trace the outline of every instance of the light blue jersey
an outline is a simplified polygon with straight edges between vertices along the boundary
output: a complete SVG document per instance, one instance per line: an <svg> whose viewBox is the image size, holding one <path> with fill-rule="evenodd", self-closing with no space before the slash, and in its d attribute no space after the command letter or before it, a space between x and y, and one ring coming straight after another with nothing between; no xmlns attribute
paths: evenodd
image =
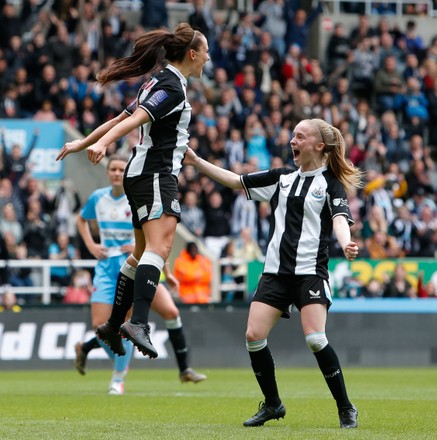
<svg viewBox="0 0 437 440"><path fill-rule="evenodd" d="M94 291L91 300L93 302L112 304L114 299L117 279L119 271L128 254L122 252L120 246L133 243L134 237L131 212L127 198L124 194L116 198L112 194L112 189L110 186L96 190L92 193L81 211L82 218L87 221L96 220L99 228L101 244L108 250L108 258L105 260L100 260L95 269L95 274L93 282L94 286Z"/></svg>

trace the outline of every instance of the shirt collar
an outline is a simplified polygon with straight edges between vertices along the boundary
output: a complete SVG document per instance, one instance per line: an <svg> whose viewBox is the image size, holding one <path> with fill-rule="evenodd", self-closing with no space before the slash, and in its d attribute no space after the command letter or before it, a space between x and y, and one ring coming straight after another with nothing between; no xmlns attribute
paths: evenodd
<svg viewBox="0 0 437 440"><path fill-rule="evenodd" d="M167 69L171 71L177 76L178 76L181 81L181 82L185 88L187 85L187 80L177 68L172 65L168 64L166 67Z"/></svg>
<svg viewBox="0 0 437 440"><path fill-rule="evenodd" d="M327 170L327 168L326 166L322 166L322 167L315 170L304 172L299 167L298 173L300 177L311 177L316 176L321 174Z"/></svg>

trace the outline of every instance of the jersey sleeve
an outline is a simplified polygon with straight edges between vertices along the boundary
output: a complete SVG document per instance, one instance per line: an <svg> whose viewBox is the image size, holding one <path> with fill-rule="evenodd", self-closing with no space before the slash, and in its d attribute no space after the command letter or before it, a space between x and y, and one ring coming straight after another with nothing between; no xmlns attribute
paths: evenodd
<svg viewBox="0 0 437 440"><path fill-rule="evenodd" d="M128 114L131 115L134 113L138 106L137 102L137 98L135 98L125 109L124 111Z"/></svg>
<svg viewBox="0 0 437 440"><path fill-rule="evenodd" d="M328 189L328 193L330 197L330 207L332 214L332 218L333 218L339 215L344 215L347 220L349 225L353 225L354 221L351 214L348 203L347 195L345 190L342 184L336 179L332 179L329 184Z"/></svg>
<svg viewBox="0 0 437 440"><path fill-rule="evenodd" d="M270 201L277 189L281 174L284 174L284 169L272 169L274 170L269 170L246 174L241 176L240 179L247 196L248 200L265 201Z"/></svg>
<svg viewBox="0 0 437 440"><path fill-rule="evenodd" d="M153 120L158 120L163 118L179 107L185 102L185 96L182 90L171 88L152 88L149 94L140 102L139 106L148 112Z"/></svg>

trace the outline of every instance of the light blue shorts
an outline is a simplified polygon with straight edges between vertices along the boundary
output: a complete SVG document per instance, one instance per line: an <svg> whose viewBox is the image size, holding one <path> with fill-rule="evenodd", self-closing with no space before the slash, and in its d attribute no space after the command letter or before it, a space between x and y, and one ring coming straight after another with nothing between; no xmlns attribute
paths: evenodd
<svg viewBox="0 0 437 440"><path fill-rule="evenodd" d="M95 275L93 281L94 290L91 297L91 303L98 303L113 304L118 276L120 269L128 256L128 254L122 254L122 255L99 261L95 268Z"/></svg>

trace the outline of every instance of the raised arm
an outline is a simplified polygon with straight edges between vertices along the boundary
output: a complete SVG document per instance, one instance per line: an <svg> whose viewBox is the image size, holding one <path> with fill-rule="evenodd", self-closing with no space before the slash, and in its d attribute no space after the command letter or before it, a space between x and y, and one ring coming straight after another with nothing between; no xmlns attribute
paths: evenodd
<svg viewBox="0 0 437 440"><path fill-rule="evenodd" d="M95 165L99 163L105 156L108 146L122 138L136 128L151 121L151 117L147 111L140 107L135 110L136 111L113 127L96 142L87 148L88 159Z"/></svg>
<svg viewBox="0 0 437 440"><path fill-rule="evenodd" d="M184 160L184 165L191 165L195 167L199 172L205 175L227 187L234 189L239 189L243 188L239 175L231 171L224 169L213 164L203 159L196 155L194 151L190 148L187 149Z"/></svg>
<svg viewBox="0 0 437 440"><path fill-rule="evenodd" d="M114 127L125 119L129 117L129 113L123 112L122 113L108 121L104 123L98 127L91 133L83 139L78 139L68 142L64 145L56 159L57 160L63 160L68 154L73 153L79 152L85 149L94 144Z"/></svg>

